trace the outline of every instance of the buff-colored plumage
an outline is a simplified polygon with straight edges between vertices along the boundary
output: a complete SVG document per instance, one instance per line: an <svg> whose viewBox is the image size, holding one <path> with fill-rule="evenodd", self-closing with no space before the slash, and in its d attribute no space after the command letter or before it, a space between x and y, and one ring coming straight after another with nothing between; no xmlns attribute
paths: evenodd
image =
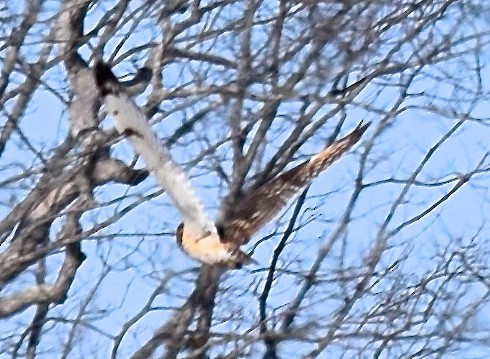
<svg viewBox="0 0 490 359"><path fill-rule="evenodd" d="M149 125L145 116L123 88L108 66L100 62L95 65L94 71L96 82L107 109L113 118L118 132L127 136L136 151L143 159L147 168L162 186L181 215L184 222L177 228L177 240L179 244L189 256L204 263L221 265L230 268L239 268L253 260L240 250L240 246L248 242L255 233L277 215L292 197L304 188L324 170L359 141L369 124L361 124L349 134L306 161L266 182L257 188L253 187L242 196L238 204L225 214L217 224L210 220L199 198L192 188L189 178L183 170L173 162L168 152L161 144Z"/></svg>
<svg viewBox="0 0 490 359"><path fill-rule="evenodd" d="M256 188L253 187L242 195L236 206L232 207L219 222L222 231L223 241L237 243L241 245L247 243L253 235L261 228L279 214L282 209L291 199L307 186L323 171L339 158L355 144L359 141L369 125L360 123L351 133L332 144L314 156L293 168L279 175Z"/></svg>
<svg viewBox="0 0 490 359"><path fill-rule="evenodd" d="M186 238L192 237L199 239L196 244L187 246L190 250L189 255L198 260L205 262L209 260L205 249L211 246L215 248L219 246L220 242L214 222L210 220L191 184L185 172L173 162L168 152L153 132L145 116L140 109L125 91L108 66L100 62L95 65L94 71L96 83L103 98L106 108L113 118L115 126L118 132L125 135L132 144L135 150L143 159L147 168L151 172L170 198L172 202L182 216L185 226ZM203 250L198 249L203 246Z"/></svg>

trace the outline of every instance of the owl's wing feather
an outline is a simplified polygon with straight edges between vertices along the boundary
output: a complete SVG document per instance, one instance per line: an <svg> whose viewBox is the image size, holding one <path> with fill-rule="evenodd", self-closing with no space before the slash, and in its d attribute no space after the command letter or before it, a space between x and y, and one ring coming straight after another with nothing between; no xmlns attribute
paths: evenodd
<svg viewBox="0 0 490 359"><path fill-rule="evenodd" d="M113 117L116 129L120 133L126 135L136 151L143 159L147 168L167 193L173 203L182 216L187 230L191 231L197 236L204 236L208 234L218 235L213 221L209 219L201 202L194 190L186 173L171 159L170 155L152 130L145 115L123 88L108 66L99 61L94 68L95 80L108 111Z"/></svg>
<svg viewBox="0 0 490 359"><path fill-rule="evenodd" d="M279 214L281 210L288 202L294 196L311 183L312 180L339 158L354 145L358 142L370 124L361 122L351 133L335 142L325 149L304 162L272 179L257 188L252 188L241 197L241 201L221 218L218 226L222 232L222 240L239 245L244 244L249 241L253 234Z"/></svg>

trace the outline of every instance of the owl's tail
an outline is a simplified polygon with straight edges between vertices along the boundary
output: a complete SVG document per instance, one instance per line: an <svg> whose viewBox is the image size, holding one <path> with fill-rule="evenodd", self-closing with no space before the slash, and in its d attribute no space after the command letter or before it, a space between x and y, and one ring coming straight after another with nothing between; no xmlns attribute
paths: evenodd
<svg viewBox="0 0 490 359"><path fill-rule="evenodd" d="M233 253L231 257L225 264L226 267L230 269L240 269L245 265L251 264L253 263L257 264L257 262L249 255L244 252L243 252L238 249L236 249Z"/></svg>

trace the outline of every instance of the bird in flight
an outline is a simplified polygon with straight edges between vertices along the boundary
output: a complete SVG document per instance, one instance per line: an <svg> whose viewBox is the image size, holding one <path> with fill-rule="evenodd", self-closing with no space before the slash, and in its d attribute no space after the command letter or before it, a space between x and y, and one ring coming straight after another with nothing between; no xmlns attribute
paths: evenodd
<svg viewBox="0 0 490 359"><path fill-rule="evenodd" d="M182 222L177 228L176 233L177 243L190 257L204 263L234 269L238 269L254 260L239 248L250 241L253 235L270 221L275 218L291 199L307 186L322 172L358 142L370 124L361 122L351 133L333 143L320 152L305 161L258 186L245 191L238 202L219 219L216 223L210 219L199 198L193 189L186 173L171 159L170 155L152 130L144 114L112 72L109 66L101 62L97 62L94 67L95 81L108 111L114 120L117 131L127 137L136 151L143 159L147 168L163 188L182 217Z"/></svg>

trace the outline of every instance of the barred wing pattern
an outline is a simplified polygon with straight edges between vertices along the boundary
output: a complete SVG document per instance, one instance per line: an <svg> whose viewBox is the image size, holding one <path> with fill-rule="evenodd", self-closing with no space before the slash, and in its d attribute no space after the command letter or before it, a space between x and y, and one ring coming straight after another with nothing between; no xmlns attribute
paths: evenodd
<svg viewBox="0 0 490 359"><path fill-rule="evenodd" d="M182 216L186 230L197 238L205 237L210 235L217 237L216 225L208 217L201 202L192 187L189 179L185 172L173 162L169 154L151 129L146 117L128 94L124 90L118 80L106 64L99 62L94 67L95 80L108 111L113 117L117 131L122 134L126 135L131 142L135 150L143 159L147 168L154 176L166 192L175 206Z"/></svg>
<svg viewBox="0 0 490 359"><path fill-rule="evenodd" d="M350 134L339 140L308 160L274 178L262 185L251 189L243 195L240 202L215 225L208 217L185 172L173 162L170 156L153 132L145 116L124 89L107 65L99 62L94 67L95 80L107 108L114 120L116 129L130 140L135 150L143 159L147 168L166 191L171 200L183 218L183 224L177 228L177 241L190 256L202 262L220 265L235 269L253 261L248 255L240 250L240 246L248 242L253 234L276 216L288 201L344 153L357 143L369 125L360 123Z"/></svg>
<svg viewBox="0 0 490 359"><path fill-rule="evenodd" d="M220 230L220 235L223 242L234 243L237 247L248 242L254 233L274 218L293 196L297 194L309 184L317 176L339 158L355 144L357 143L371 123L364 124L361 122L351 133L335 142L319 153L313 156L308 160L281 174L257 188L252 188L241 197L242 201L227 212L217 225Z"/></svg>

